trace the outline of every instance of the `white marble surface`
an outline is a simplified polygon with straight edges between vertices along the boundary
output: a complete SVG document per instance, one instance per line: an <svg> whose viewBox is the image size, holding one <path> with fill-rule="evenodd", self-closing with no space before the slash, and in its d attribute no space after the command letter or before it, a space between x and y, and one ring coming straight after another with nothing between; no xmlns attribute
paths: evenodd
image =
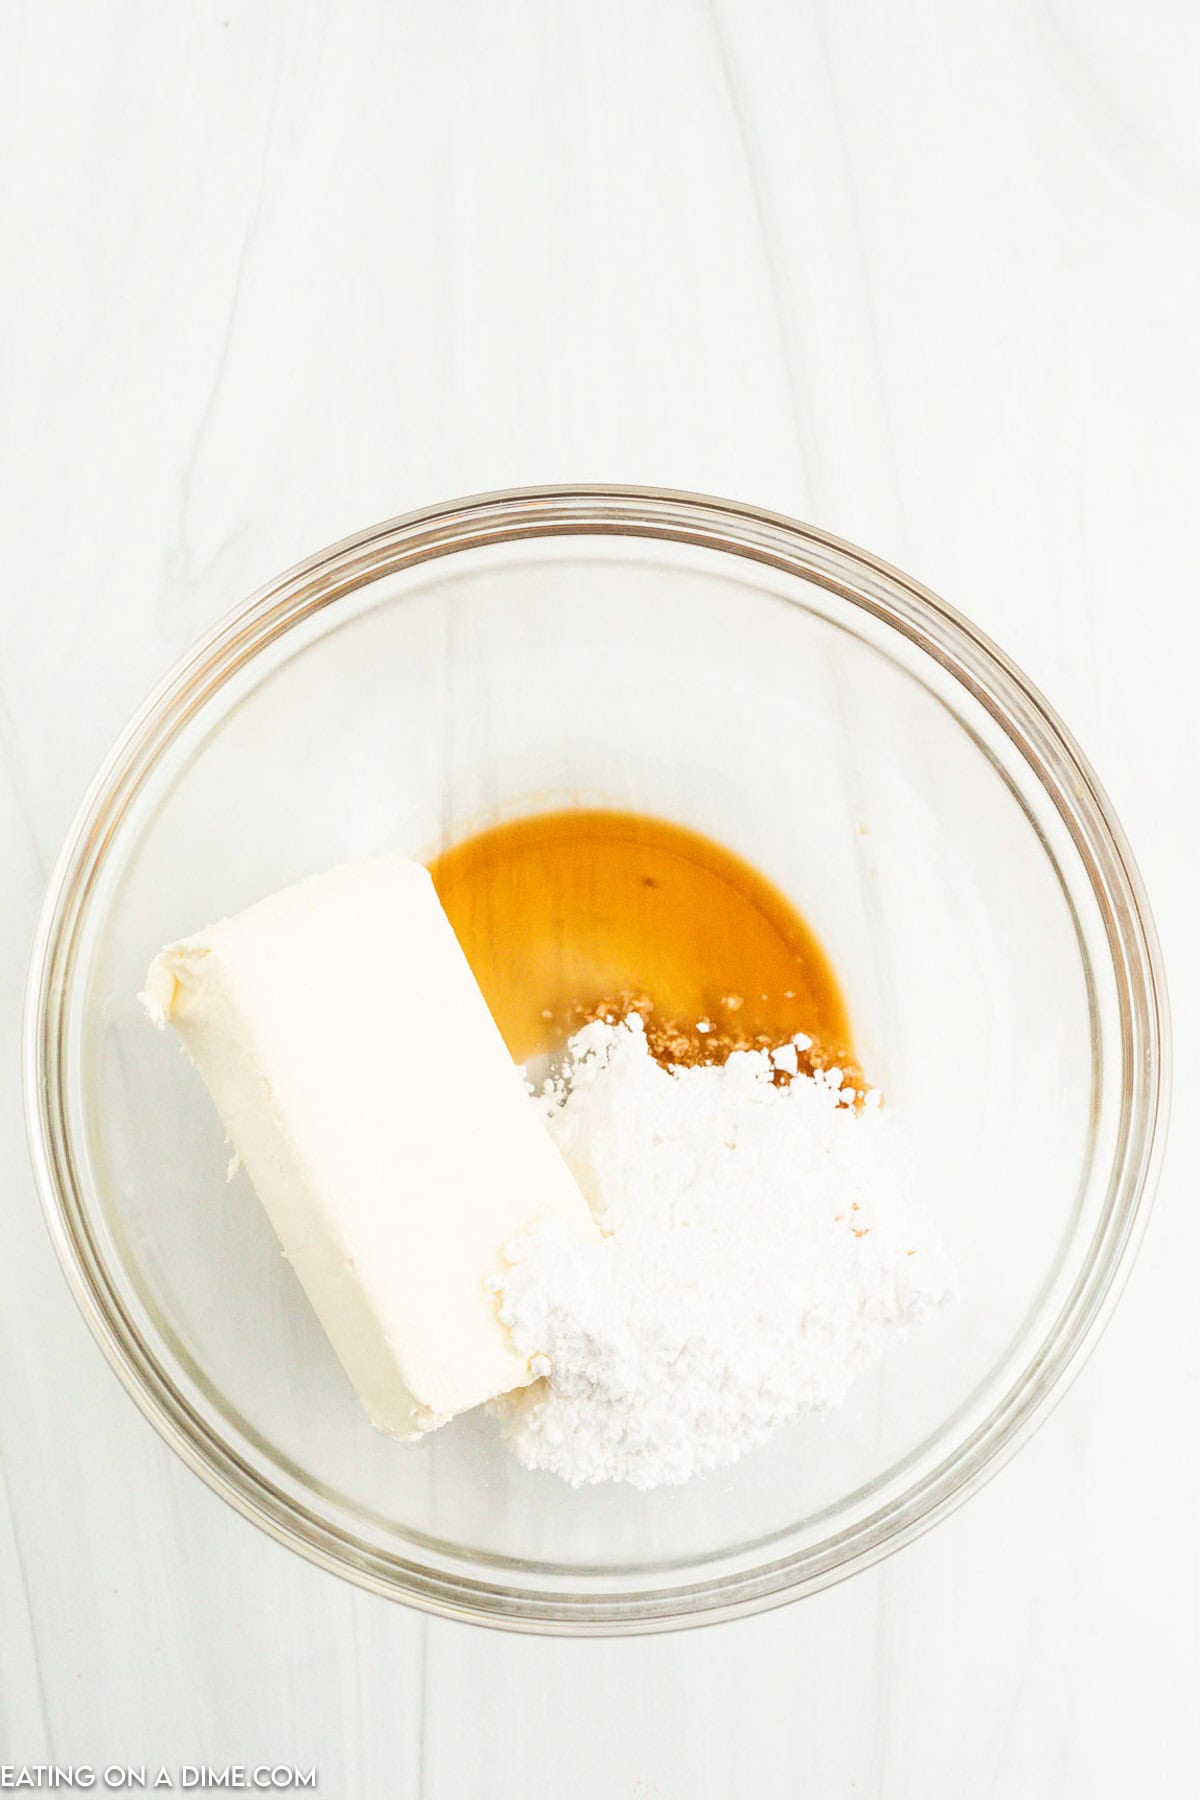
<svg viewBox="0 0 1200 1800"><path fill-rule="evenodd" d="M841 1796L1066 1800L1196 1792L1200 1382L1196 1290L1200 961L1195 944L1195 497L1200 464L1198 14L1186 1L956 0L503 0L0 5L0 847L0 973L4 1058L0 1095L0 1761L316 1762L329 1798ZM15 1043L26 954L49 862L96 761L149 683L217 614L298 555L371 520L456 492L555 478L640 481L730 493L813 519L892 558L963 606L1023 663L1082 737L1130 831L1160 916L1177 1019L1177 1115L1159 1206L1127 1295L1094 1359L1040 1435L982 1495L915 1547L839 1589L762 1619L688 1635L596 1644L519 1639L426 1621L319 1574L238 1520L164 1449L108 1372L69 1300L41 1224L23 1149Z"/></svg>

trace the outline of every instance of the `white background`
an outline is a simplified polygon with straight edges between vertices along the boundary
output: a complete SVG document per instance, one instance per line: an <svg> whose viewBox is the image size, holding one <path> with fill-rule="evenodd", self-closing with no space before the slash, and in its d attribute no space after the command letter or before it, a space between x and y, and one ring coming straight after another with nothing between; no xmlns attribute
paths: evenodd
<svg viewBox="0 0 1200 1800"><path fill-rule="evenodd" d="M1191 0L530 0L0 3L0 1133L0 1761L316 1762L326 1799L879 1795L920 1800L1169 1798L1196 1793L1200 1392L1197 1199L1196 494L1200 474L1198 30ZM605 478L717 491L801 515L880 552L946 595L993 634L1047 691L1089 750L1132 837L1160 917L1177 1020L1176 1120L1157 1211L1125 1300L1096 1356L1040 1435L986 1491L915 1547L843 1587L761 1619L686 1635L596 1644L511 1638L425 1620L314 1571L237 1518L166 1451L117 1385L74 1311L44 1235L22 1144L16 1046L24 962L49 863L96 762L144 690L191 639L261 580L338 535L417 504L493 485Z"/></svg>

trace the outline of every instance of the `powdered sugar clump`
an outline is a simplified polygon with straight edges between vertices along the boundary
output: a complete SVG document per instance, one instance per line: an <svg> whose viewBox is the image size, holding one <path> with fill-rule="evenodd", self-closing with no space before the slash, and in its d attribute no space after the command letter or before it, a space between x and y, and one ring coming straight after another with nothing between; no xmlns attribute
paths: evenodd
<svg viewBox="0 0 1200 1800"><path fill-rule="evenodd" d="M518 1348L546 1378L495 1403L514 1451L527 1467L551 1470L574 1484L621 1479L644 1489L675 1483L734 1461L800 1412L840 1403L853 1379L911 1325L923 1322L954 1289L954 1275L933 1227L913 1199L908 1155L893 1120L872 1098L859 1107L834 1071L776 1086L770 1054L735 1052L724 1065L665 1071L650 1056L639 1018L589 1024L571 1040L566 1074L540 1097L548 1127L606 1236L584 1245L553 1224L539 1225L507 1244L498 1308Z"/></svg>

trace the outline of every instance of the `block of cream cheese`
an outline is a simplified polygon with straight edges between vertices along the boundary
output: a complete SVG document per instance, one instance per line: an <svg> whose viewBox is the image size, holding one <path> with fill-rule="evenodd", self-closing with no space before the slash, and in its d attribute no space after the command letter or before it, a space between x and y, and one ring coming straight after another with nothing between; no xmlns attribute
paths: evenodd
<svg viewBox="0 0 1200 1800"><path fill-rule="evenodd" d="M175 1026L323 1327L375 1425L402 1437L416 1437L471 1407L534 1379L499 1320L487 1280L499 1268L501 1245L540 1216L558 1216L583 1237L598 1235L586 1202L536 1114L423 866L391 855L316 875L162 951L151 965L142 1002L155 1024Z"/></svg>

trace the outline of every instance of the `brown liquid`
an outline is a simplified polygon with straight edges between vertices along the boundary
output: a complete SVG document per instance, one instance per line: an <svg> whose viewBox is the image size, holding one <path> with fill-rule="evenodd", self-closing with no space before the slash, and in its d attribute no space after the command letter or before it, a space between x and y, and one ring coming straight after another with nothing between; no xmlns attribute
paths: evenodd
<svg viewBox="0 0 1200 1800"><path fill-rule="evenodd" d="M430 863L438 894L514 1059L556 1051L582 1019L635 1006L648 1018L652 1048L663 1060L714 1061L738 1047L782 1043L801 1031L816 1040L819 1061L854 1061L846 1009L832 968L809 927L783 895L746 863L701 835L654 818L614 811L576 810L528 817L481 832Z"/></svg>

